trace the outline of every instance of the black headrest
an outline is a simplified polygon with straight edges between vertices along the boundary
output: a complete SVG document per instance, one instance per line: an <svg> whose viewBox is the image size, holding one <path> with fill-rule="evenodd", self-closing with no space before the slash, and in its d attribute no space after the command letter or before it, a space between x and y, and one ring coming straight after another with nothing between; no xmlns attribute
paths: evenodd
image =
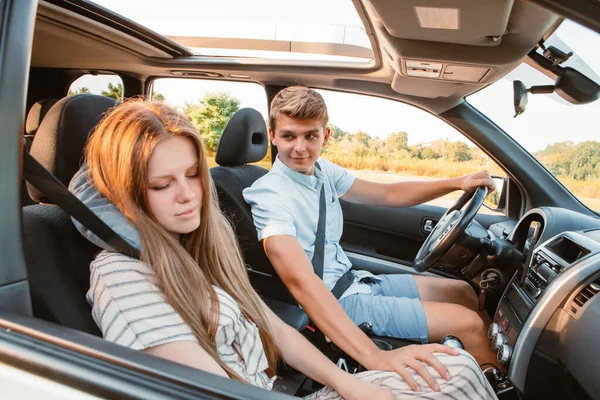
<svg viewBox="0 0 600 400"><path fill-rule="evenodd" d="M215 159L216 163L222 166L236 166L259 161L265 157L268 147L269 140L265 122L261 113L254 109L250 108L244 108L237 111L232 117L225 128L223 132L218 145Z"/></svg>
<svg viewBox="0 0 600 400"><path fill-rule="evenodd" d="M25 130L26 135L35 135L42 121L47 113L50 109L59 99L49 98L37 102L31 107L29 111L26 119Z"/></svg>
<svg viewBox="0 0 600 400"><path fill-rule="evenodd" d="M30 154L66 186L79 168L83 155L83 150L89 135L107 110L115 106L115 100L104 96L88 94L80 94L61 99L50 109L41 124L36 134L31 147ZM32 199L39 202L50 202L43 194L34 188L28 185L28 190Z"/></svg>

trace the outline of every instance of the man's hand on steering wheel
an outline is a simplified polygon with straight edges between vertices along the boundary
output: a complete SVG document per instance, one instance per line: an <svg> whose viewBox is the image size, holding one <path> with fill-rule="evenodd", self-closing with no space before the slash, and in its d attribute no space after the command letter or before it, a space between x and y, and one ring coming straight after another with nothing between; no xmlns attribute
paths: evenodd
<svg viewBox="0 0 600 400"><path fill-rule="evenodd" d="M413 269L418 272L423 272L429 269L445 255L449 251L472 221L483 203L488 193L488 185L476 186L472 189L463 193L457 201L446 212L438 222L427 238L418 252L413 263ZM464 177L466 187L468 187L482 181L487 184L488 179L491 180L492 187L496 187L487 172L482 172Z"/></svg>
<svg viewBox="0 0 600 400"><path fill-rule="evenodd" d="M484 170L476 173L470 174L462 177L459 185L461 190L468 192L480 186L484 186L488 188L489 192L488 193L495 191L496 187L495 183L491 177L488 171Z"/></svg>

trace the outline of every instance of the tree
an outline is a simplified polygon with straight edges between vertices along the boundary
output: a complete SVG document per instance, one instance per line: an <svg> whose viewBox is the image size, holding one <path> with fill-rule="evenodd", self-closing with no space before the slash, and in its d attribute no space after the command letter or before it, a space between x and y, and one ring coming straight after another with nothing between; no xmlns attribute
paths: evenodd
<svg viewBox="0 0 600 400"><path fill-rule="evenodd" d="M418 153L418 158L423 159L437 159L443 157L439 153L435 151L432 147L428 146L429 147L424 147L419 150Z"/></svg>
<svg viewBox="0 0 600 400"><path fill-rule="evenodd" d="M458 141L454 142L447 143L446 152L446 158L451 161L455 161L460 162L468 161L472 159L472 156L469 148L467 144L463 142Z"/></svg>
<svg viewBox="0 0 600 400"><path fill-rule="evenodd" d="M227 92L218 92L216 93L208 93L201 99L199 103L185 103L184 108L184 113L199 131L204 141L207 150L211 152L215 152L222 133L228 121L239 108L240 102L237 98L232 96Z"/></svg>
<svg viewBox="0 0 600 400"><path fill-rule="evenodd" d="M344 131L336 125L330 124L331 133L331 137L335 139L340 139L348 135L348 132Z"/></svg>
<svg viewBox="0 0 600 400"><path fill-rule="evenodd" d="M116 86L109 82L107 90L101 92L101 95L108 97L110 97L116 100L121 100L123 96L123 90L122 83L118 83Z"/></svg>
<svg viewBox="0 0 600 400"><path fill-rule="evenodd" d="M353 137L360 143L365 146L368 146L369 144L370 137L369 134L363 131L358 131L352 135L354 136Z"/></svg>
<svg viewBox="0 0 600 400"><path fill-rule="evenodd" d="M160 101L164 101L166 100L165 96L160 93L156 92L153 92L152 95L152 100Z"/></svg>
<svg viewBox="0 0 600 400"><path fill-rule="evenodd" d="M587 178L595 175L594 169L600 162L600 143L593 141L587 141L578 144L572 158L569 163L570 171L570 175L573 179L580 180L584 180Z"/></svg>
<svg viewBox="0 0 600 400"><path fill-rule="evenodd" d="M404 131L398 131L400 132L389 133L387 140L387 146L392 150L396 150L407 149L408 145L408 133Z"/></svg>
<svg viewBox="0 0 600 400"><path fill-rule="evenodd" d="M89 88L87 87L78 87L77 89L68 91L68 96L70 96L78 94L90 94L91 92Z"/></svg>

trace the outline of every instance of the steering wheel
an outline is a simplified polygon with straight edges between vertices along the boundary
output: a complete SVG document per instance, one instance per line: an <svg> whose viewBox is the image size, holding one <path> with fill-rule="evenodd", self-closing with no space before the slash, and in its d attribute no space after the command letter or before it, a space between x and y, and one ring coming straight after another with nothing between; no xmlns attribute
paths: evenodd
<svg viewBox="0 0 600 400"><path fill-rule="evenodd" d="M439 221L431 232L418 252L413 264L413 268L418 272L423 272L429 269L445 255L449 251L456 241L473 220L476 214L482 205L488 192L488 188L483 185L473 190L462 194L459 198L446 212ZM466 205L466 209L461 210Z"/></svg>

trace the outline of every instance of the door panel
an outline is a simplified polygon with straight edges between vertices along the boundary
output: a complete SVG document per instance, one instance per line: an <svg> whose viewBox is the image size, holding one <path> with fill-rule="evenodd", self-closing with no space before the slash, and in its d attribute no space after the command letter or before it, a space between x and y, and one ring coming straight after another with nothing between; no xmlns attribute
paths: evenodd
<svg viewBox="0 0 600 400"><path fill-rule="evenodd" d="M255 386L216 375L109 342L98 337L41 320L0 312L0 368L15 368L53 382L64 399L68 395L64 390L71 389L108 399L160 399L169 400L214 399L250 400L284 400L293 398L281 393L265 390ZM0 390L0 398L5 399L4 386ZM43 398L40 390L34 398Z"/></svg>
<svg viewBox="0 0 600 400"><path fill-rule="evenodd" d="M344 217L344 231L341 241L341 245L345 250L412 266L413 260L428 234L423 228L426 220L432 220L435 224L447 209L441 207L429 205L422 205L405 208L397 208L351 203L341 200ZM491 224L509 219L501 215L478 214L475 220L487 229Z"/></svg>

